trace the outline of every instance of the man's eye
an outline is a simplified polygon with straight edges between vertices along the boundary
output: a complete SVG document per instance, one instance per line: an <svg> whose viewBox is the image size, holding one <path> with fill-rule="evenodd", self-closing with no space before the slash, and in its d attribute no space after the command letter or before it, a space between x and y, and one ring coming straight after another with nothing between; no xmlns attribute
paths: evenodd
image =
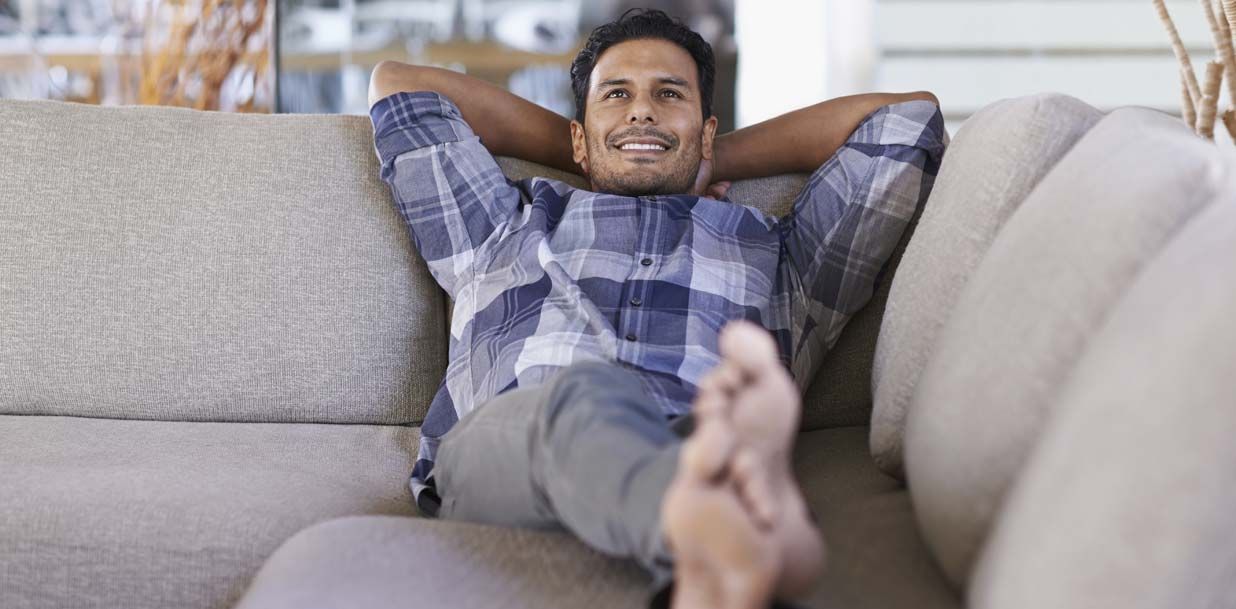
<svg viewBox="0 0 1236 609"><path fill-rule="evenodd" d="M666 90L662 92L664 93L668 93L673 95L673 96L681 98L681 94L676 91L672 90Z"/></svg>
<svg viewBox="0 0 1236 609"><path fill-rule="evenodd" d="M625 95L626 92L623 90L613 90L606 95L606 99L616 94L620 93Z"/></svg>

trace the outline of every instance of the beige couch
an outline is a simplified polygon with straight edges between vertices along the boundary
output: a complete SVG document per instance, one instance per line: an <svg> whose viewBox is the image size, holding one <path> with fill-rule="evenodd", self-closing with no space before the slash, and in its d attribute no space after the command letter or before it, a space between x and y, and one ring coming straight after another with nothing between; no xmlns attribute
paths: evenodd
<svg viewBox="0 0 1236 609"><path fill-rule="evenodd" d="M407 486L421 418L445 368L446 302L414 250L379 176L369 120L364 116L239 115L153 107L100 107L0 99L0 488L0 608L453 607L633 607L642 599L647 578L630 563L600 556L563 535L416 519ZM965 123L953 139L930 200L907 232L873 301L853 319L808 388L795 468L830 545L830 567L806 605L821 608L1096 607L1236 607L1236 321L1236 155L1192 136L1177 119L1149 109L1125 108L1106 115L1065 95L1042 95L993 103ZM805 176L784 176L735 184L731 198L783 213ZM508 176L545 170L504 158Z"/></svg>

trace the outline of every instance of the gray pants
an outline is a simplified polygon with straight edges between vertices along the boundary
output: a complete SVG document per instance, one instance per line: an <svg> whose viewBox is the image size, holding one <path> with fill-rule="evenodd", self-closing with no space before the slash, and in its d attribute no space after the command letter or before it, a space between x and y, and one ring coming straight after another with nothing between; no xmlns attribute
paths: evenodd
<svg viewBox="0 0 1236 609"><path fill-rule="evenodd" d="M592 547L607 554L633 558L653 574L655 588L670 580L673 564L661 531L660 507L665 492L677 468L681 436L643 390L636 375L616 364L585 361L566 368L542 385L507 391L469 413L442 438L433 470L441 502L440 518L530 528L566 528Z"/></svg>

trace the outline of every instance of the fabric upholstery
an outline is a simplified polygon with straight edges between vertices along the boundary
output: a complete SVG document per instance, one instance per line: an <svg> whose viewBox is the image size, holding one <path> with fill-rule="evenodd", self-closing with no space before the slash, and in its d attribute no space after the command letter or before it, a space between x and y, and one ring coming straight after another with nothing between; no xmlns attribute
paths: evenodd
<svg viewBox="0 0 1236 609"><path fill-rule="evenodd" d="M402 518L360 517L330 521L300 532L280 548L262 568L236 609L307 609L337 607L371 609L419 606L416 599L433 597L435 605L457 609L488 609L507 607L626 609L642 606L650 579L630 561L615 560L594 552L564 532L548 533L454 522ZM812 509L820 519L829 552L826 573L804 606L825 609L861 607L872 609L959 609L961 604L933 563L916 531L906 490L877 470L867 454L866 426L801 433L795 453L795 466ZM426 553L443 557L430 563L417 559Z"/></svg>
<svg viewBox="0 0 1236 609"><path fill-rule="evenodd" d="M0 195L0 413L202 421L402 423L420 421L444 371L446 345L441 294L417 255L379 177L371 126L365 117L236 114L150 106L109 107L48 101L0 100L0 144L6 163Z"/></svg>
<svg viewBox="0 0 1236 609"><path fill-rule="evenodd" d="M874 397L871 424L871 451L878 466L887 473L904 480L903 439L906 410L939 332L953 310L958 295L1004 223L1046 173L1103 115L1100 111L1075 98L1059 94L1042 94L1000 101L983 108L962 125L948 151L913 241L907 246L905 257L891 286L875 350L870 383Z"/></svg>
<svg viewBox="0 0 1236 609"><path fill-rule="evenodd" d="M46 101L0 100L0 142L22 152L0 188L0 271L9 281L0 295L0 414L59 414L159 420L399 423L420 422L445 368L445 303L390 203L390 192L378 178L371 127L363 116L242 115L162 107L107 107ZM887 288L883 283L867 306L852 318L808 389L803 428L865 423L870 409L870 387L850 381L867 378ZM739 181L729 196L781 216L806 180L806 174ZM505 170L554 172L523 161L500 159ZM914 229L911 223L892 259L896 261ZM308 149L329 154L295 156Z"/></svg>
<svg viewBox="0 0 1236 609"><path fill-rule="evenodd" d="M971 590L971 606L980 609L1120 607L1124 609L1175 609L1236 607L1236 424L1232 385L1236 374L1236 189L1230 189L1223 201L1198 214L1145 270L1092 340L1076 370L1062 390L1060 400L1010 497L979 563ZM1226 151L1235 166L1236 152Z"/></svg>
<svg viewBox="0 0 1236 609"><path fill-rule="evenodd" d="M1148 108L1117 109L1100 121L1040 183L1007 222L963 290L924 371L907 418L905 463L918 521L926 539L950 579L959 589L966 582L976 555L1010 485L1014 481L1088 340L1140 270L1195 213L1236 189L1236 166L1218 154L1214 144L1194 136L1178 118Z"/></svg>
<svg viewBox="0 0 1236 609"><path fill-rule="evenodd" d="M268 555L294 532L320 521L360 514L411 515L413 510L406 480L412 465L418 429L392 426L165 422L34 416L1 416L0 423L0 544L0 607L7 609L123 608L128 609L224 609L231 606Z"/></svg>
<svg viewBox="0 0 1236 609"><path fill-rule="evenodd" d="M280 547L260 571L236 609L307 609L345 607L368 609L432 606L465 609L582 607L639 609L650 580L634 562L608 557L588 548L568 533L423 519L368 516L337 519L303 530Z"/></svg>

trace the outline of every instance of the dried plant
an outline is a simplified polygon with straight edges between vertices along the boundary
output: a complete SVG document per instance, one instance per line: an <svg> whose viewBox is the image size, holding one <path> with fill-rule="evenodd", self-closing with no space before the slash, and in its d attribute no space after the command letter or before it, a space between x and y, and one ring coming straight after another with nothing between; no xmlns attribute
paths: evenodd
<svg viewBox="0 0 1236 609"><path fill-rule="evenodd" d="M1209 61L1206 65L1206 73L1200 112L1197 121L1197 130L1199 134L1208 139L1213 140L1220 86L1225 69L1224 65L1217 61Z"/></svg>
<svg viewBox="0 0 1236 609"><path fill-rule="evenodd" d="M219 110L221 90L228 75L238 68L251 75L254 93L272 76L269 64L270 28L267 22L267 0L165 0L154 8L175 11L166 29L166 41L159 43L154 40L161 30L148 21L145 31L139 104L187 106L202 110ZM271 112L270 107L258 107L255 94L235 105L235 112ZM161 11L151 10L149 14L151 21ZM252 47L260 48L255 54L247 51Z"/></svg>
<svg viewBox="0 0 1236 609"><path fill-rule="evenodd" d="M1210 2L1202 2L1204 11L1210 27L1219 58L1224 65L1224 71L1228 87L1229 99L1236 104L1236 51L1233 38L1232 27L1227 18L1222 4L1212 7ZM1235 5L1236 0L1232 0Z"/></svg>
<svg viewBox="0 0 1236 609"><path fill-rule="evenodd" d="M1236 38L1232 37L1236 29L1236 0L1199 0L1211 31L1215 47L1216 60L1207 62L1203 83L1199 84L1190 59L1167 8L1164 0L1153 0L1154 6L1162 23L1167 31L1175 54L1180 65L1182 96L1182 114L1185 122L1199 135L1213 140L1217 119L1221 118L1223 124L1232 138L1236 141L1236 49ZM1226 76L1229 100L1234 105L1220 115L1218 111L1219 96Z"/></svg>

